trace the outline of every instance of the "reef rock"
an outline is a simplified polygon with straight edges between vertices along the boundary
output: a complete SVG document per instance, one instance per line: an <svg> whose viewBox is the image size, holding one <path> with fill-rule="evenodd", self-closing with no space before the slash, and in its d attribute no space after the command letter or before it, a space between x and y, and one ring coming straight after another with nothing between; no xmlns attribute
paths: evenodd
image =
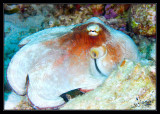
<svg viewBox="0 0 160 114"><path fill-rule="evenodd" d="M113 70L117 68L117 65L121 63L125 58L135 61L139 59L138 50L135 44L131 38L122 32L114 29L104 24L102 21L95 17L93 17L85 22L80 24L68 26L64 26L51 28L40 31L23 39L19 44L22 48L15 54L10 63L7 72L7 77L8 81L12 88L17 94L22 95L26 95L34 108L39 109L53 109L63 105L66 102L59 96L68 91L80 88L82 91L86 91L97 88L97 86L101 85Z"/></svg>
<svg viewBox="0 0 160 114"><path fill-rule="evenodd" d="M131 11L131 25L133 32L141 35L150 36L155 36L156 34L156 4L134 4L133 6L132 4Z"/></svg>
<svg viewBox="0 0 160 114"><path fill-rule="evenodd" d="M118 69L113 71L109 77L110 78L107 78L103 84L94 90L89 92L82 96L79 96L75 98L70 100L65 106L61 108L61 110L76 109L95 109L116 110L121 110L128 109L126 110L141 109L147 109L154 110L156 107L156 81L155 66L147 65L144 64L140 62L135 62L128 60L124 60L121 65L118 66Z"/></svg>
<svg viewBox="0 0 160 114"><path fill-rule="evenodd" d="M107 19L116 18L118 16L123 17L125 12L127 12L127 11L130 7L132 5L128 4L107 4L105 7L105 13L104 17Z"/></svg>

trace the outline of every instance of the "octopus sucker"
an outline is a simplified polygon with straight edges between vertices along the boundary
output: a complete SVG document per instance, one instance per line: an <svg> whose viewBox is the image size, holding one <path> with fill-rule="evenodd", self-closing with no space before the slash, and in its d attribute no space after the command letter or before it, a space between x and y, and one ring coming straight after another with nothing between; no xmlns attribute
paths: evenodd
<svg viewBox="0 0 160 114"><path fill-rule="evenodd" d="M32 105L38 109L48 109L61 106L65 103L64 99L59 96L67 92L75 89L79 89L85 92L87 92L96 88L104 82L104 81L117 66L119 64L126 58L134 61L138 60L139 56L137 47L131 38L122 32L115 30L107 25L98 18L94 17L85 22L75 25L56 27L51 28L40 31L23 39L19 45L22 46L19 51L15 54L10 63L7 70L7 78L10 85L15 92L20 95L24 95L27 94L28 98ZM26 80L28 79L29 84L26 87Z"/></svg>

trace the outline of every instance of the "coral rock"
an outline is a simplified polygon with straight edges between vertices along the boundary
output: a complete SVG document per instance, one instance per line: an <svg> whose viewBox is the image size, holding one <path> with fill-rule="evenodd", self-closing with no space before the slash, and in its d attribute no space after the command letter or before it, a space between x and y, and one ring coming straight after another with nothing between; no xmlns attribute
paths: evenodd
<svg viewBox="0 0 160 114"><path fill-rule="evenodd" d="M132 5L131 10L131 26L133 30L133 32L134 32L138 34L148 36L155 36L156 34L156 5L154 4L141 4L135 5L136 4Z"/></svg>
<svg viewBox="0 0 160 114"><path fill-rule="evenodd" d="M104 16L105 16L106 19L114 18L118 16L123 16L121 15L125 13L124 12L128 10L130 6L130 4L107 4L105 7L105 11L106 11Z"/></svg>

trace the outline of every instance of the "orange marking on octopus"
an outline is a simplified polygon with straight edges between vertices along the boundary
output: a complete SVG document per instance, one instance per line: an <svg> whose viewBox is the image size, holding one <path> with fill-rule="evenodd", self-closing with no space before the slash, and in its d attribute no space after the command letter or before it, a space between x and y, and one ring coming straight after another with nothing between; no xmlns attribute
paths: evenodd
<svg viewBox="0 0 160 114"><path fill-rule="evenodd" d="M94 89L84 89L80 88L79 90L82 92L86 93L93 90Z"/></svg>
<svg viewBox="0 0 160 114"><path fill-rule="evenodd" d="M51 40L43 42L44 45L48 47L52 46L55 42L56 41L52 41Z"/></svg>
<svg viewBox="0 0 160 114"><path fill-rule="evenodd" d="M64 55L59 58L59 59L55 61L53 66L58 66L62 64L63 64L63 63L66 57L67 59L68 55Z"/></svg>
<svg viewBox="0 0 160 114"><path fill-rule="evenodd" d="M81 26L79 26L73 29L73 32L66 35L59 39L59 42L60 46L64 46L69 48L68 53L70 55L82 56L81 57L81 59L85 59L85 58L90 50L90 48L97 46L97 47L100 46L108 40L110 39L110 35L108 31L103 27L103 25L97 23L101 28L101 30L97 36L92 36L88 35L87 26L91 24L95 24L93 23L89 23Z"/></svg>
<svg viewBox="0 0 160 114"><path fill-rule="evenodd" d="M101 28L97 36L92 36L88 35L87 27L91 24L96 24L92 22L87 24L86 24L73 28L73 32L71 32L61 37L56 40L51 40L43 42L44 45L49 48L58 48L62 50L66 50L68 56L71 61L71 65L74 65L75 62L79 62L79 58L81 62L85 62L88 61L89 52L92 47L96 47L100 46L110 40L111 40L110 34L108 30L102 25L98 23L97 23L100 27ZM55 62L54 65L62 64L65 58L63 55L62 57ZM57 46L53 44L55 43L59 44ZM72 63L72 61L74 61L73 64Z"/></svg>
<svg viewBox="0 0 160 114"><path fill-rule="evenodd" d="M124 66L125 62L126 63L125 59L121 64L120 67Z"/></svg>
<svg viewBox="0 0 160 114"><path fill-rule="evenodd" d="M116 63L120 62L122 55L121 49L119 44L113 44L115 45L111 44L108 44L106 45L108 56L110 56L112 60Z"/></svg>

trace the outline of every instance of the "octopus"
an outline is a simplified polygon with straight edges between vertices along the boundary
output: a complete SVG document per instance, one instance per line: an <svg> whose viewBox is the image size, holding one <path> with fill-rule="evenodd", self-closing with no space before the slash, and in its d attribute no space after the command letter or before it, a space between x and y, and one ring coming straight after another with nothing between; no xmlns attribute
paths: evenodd
<svg viewBox="0 0 160 114"><path fill-rule="evenodd" d="M117 65L122 63L124 59L129 59L135 61L139 60L139 54L137 47L132 39L127 35L120 31L114 29L107 25L97 17L92 17L84 23L82 23L75 25L54 27L43 30L33 34L25 38L19 43L20 49L14 56L11 61L8 67L7 72L7 79L9 84L15 93L19 95L26 95L34 108L39 109L54 109L55 107L59 107L65 104L65 102L61 95L67 92L75 89L79 89L84 92L95 89L103 83L107 78L112 71L117 68Z"/></svg>

